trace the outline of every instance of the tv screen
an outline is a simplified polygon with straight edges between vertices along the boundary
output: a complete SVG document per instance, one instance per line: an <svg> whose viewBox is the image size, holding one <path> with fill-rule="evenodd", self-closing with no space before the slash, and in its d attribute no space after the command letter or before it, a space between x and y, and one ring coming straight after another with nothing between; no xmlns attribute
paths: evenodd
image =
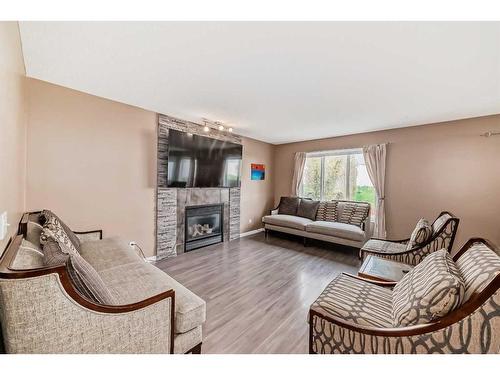
<svg viewBox="0 0 500 375"><path fill-rule="evenodd" d="M234 143L228 142L184 132L176 131L177 130L169 130L168 145L168 164L167 183L168 187L188 188L189 187L240 187L240 175L242 155L242 146Z"/></svg>

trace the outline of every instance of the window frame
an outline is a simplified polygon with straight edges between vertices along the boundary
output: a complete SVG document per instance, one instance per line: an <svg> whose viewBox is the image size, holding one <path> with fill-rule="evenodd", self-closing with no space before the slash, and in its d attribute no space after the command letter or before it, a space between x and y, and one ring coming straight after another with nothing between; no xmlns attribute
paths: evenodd
<svg viewBox="0 0 500 375"><path fill-rule="evenodd" d="M306 163L308 158L313 158L317 157L321 158L320 161L320 195L319 200L322 201L324 200L325 180L325 157L332 156L346 156L363 154L363 148L353 148L351 149L344 149L323 151L307 152L306 155ZM347 157L346 160L346 193L350 191L350 168L351 158ZM304 193L303 186L303 177L299 187L299 193L302 197ZM353 199L352 197L350 198L346 197L346 199Z"/></svg>

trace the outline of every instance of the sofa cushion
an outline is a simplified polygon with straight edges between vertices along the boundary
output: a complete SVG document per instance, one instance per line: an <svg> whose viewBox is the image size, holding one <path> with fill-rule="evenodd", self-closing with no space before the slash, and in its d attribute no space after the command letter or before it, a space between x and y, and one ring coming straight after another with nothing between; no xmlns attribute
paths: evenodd
<svg viewBox="0 0 500 375"><path fill-rule="evenodd" d="M300 199L299 205L297 211L297 216L303 217L307 218L311 220L315 220L318 208L320 202L308 199Z"/></svg>
<svg viewBox="0 0 500 375"><path fill-rule="evenodd" d="M44 258L41 248L30 242L24 239L23 239L16 255L14 259L12 264L12 268L20 270L21 269L30 269L39 268L44 266L43 258Z"/></svg>
<svg viewBox="0 0 500 375"><path fill-rule="evenodd" d="M305 230L307 224L314 222L309 219L297 216L289 215L278 214L276 215L268 215L262 218L264 223L273 225L286 227L301 230Z"/></svg>
<svg viewBox="0 0 500 375"><path fill-rule="evenodd" d="M354 225L341 223L337 222L321 221L316 221L310 223L306 225L306 231L308 232L332 236L355 241L363 241L365 237L364 231L359 227Z"/></svg>
<svg viewBox="0 0 500 375"><path fill-rule="evenodd" d="M418 222L415 228L412 233L407 245L407 250L417 247L424 244L431 238L432 234L432 228L428 221L422 218Z"/></svg>
<svg viewBox="0 0 500 375"><path fill-rule="evenodd" d="M280 214L287 215L296 215L299 203L299 198L297 197L281 197L280 202L278 209L278 213Z"/></svg>
<svg viewBox="0 0 500 375"><path fill-rule="evenodd" d="M370 204L365 202L343 201L338 201L337 208L337 221L343 223L355 225L361 227L363 222L365 221L369 214L370 208Z"/></svg>
<svg viewBox="0 0 500 375"><path fill-rule="evenodd" d="M57 266L66 263L68 274L76 290L87 299L95 303L107 305L115 305L117 303L111 292L93 267L81 257L79 253L71 250L65 246L59 243L52 238L48 238L47 242L44 245L44 264L47 266Z"/></svg>
<svg viewBox="0 0 500 375"><path fill-rule="evenodd" d="M56 219L57 223L58 222L77 251L79 251L80 246L80 242L78 238L72 230L56 215L51 211L49 210L43 210L41 214L41 215L45 220L45 221L52 217Z"/></svg>
<svg viewBox="0 0 500 375"><path fill-rule="evenodd" d="M319 204L316 217L316 221L337 221L337 207L338 201L323 201Z"/></svg>
<svg viewBox="0 0 500 375"><path fill-rule="evenodd" d="M189 331L204 323L206 316L206 307L204 301L185 287L156 267L151 264L141 261L141 262L126 264L100 271L99 273L107 286L113 290L118 304L127 304L137 302L156 295L167 290L174 289L175 293L175 333L183 333Z"/></svg>
<svg viewBox="0 0 500 375"><path fill-rule="evenodd" d="M394 326L406 326L426 323L445 316L462 304L465 292L465 285L459 270L445 249L441 249L429 255L405 275L395 286L392 293Z"/></svg>
<svg viewBox="0 0 500 375"><path fill-rule="evenodd" d="M392 295L390 289L382 287L342 274L334 279L325 289L313 304L310 309L323 315L341 319L349 322L365 326L376 327L392 327Z"/></svg>
<svg viewBox="0 0 500 375"><path fill-rule="evenodd" d="M137 254L133 248L128 245L127 241L118 237L111 237L100 240L86 241L81 243L80 253L82 257L94 267L98 272L104 270L125 264L136 263L143 263L143 259Z"/></svg>

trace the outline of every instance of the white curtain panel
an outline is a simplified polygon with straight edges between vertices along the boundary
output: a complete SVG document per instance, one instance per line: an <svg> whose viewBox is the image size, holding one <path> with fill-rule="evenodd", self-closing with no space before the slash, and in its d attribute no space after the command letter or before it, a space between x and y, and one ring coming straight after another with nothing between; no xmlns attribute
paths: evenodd
<svg viewBox="0 0 500 375"><path fill-rule="evenodd" d="M300 186L303 176L304 168L306 160L306 153L304 152L297 152L296 154L295 152L294 163L294 170L292 184L292 196L298 196L299 194Z"/></svg>
<svg viewBox="0 0 500 375"><path fill-rule="evenodd" d="M385 204L385 180L386 158L386 144L381 144L377 145L372 145L363 147L363 153L368 173L377 195L377 200L375 210L375 214L374 237L383 239L386 238Z"/></svg>

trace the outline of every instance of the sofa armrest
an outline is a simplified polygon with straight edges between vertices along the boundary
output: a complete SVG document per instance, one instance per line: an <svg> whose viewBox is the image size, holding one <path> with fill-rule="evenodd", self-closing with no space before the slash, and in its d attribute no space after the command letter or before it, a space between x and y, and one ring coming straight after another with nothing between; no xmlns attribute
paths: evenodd
<svg viewBox="0 0 500 375"><path fill-rule="evenodd" d="M88 301L83 305L80 298L75 299L68 292L66 284L59 273L49 273L37 277L6 279L0 279L0 302L3 307L0 314L6 353L173 353L173 323L175 296L173 289L134 304L117 306L96 305Z"/></svg>
<svg viewBox="0 0 500 375"><path fill-rule="evenodd" d="M73 232L81 242L83 242L95 240L102 240L103 236L103 231L101 230L90 230L92 231L74 232Z"/></svg>
<svg viewBox="0 0 500 375"><path fill-rule="evenodd" d="M277 208L270 211L271 216L272 215L277 215L279 211Z"/></svg>

